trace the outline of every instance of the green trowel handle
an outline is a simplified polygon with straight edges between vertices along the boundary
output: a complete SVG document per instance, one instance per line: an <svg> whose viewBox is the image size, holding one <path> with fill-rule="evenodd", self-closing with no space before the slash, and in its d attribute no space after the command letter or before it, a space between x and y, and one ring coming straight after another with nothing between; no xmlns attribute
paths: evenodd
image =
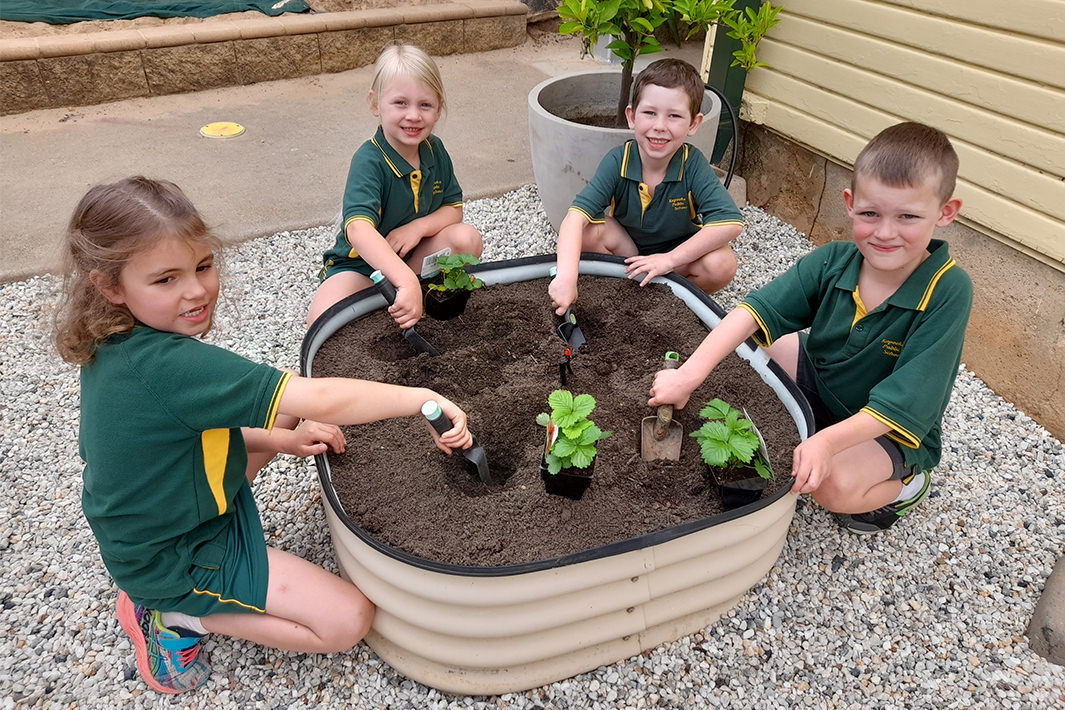
<svg viewBox="0 0 1065 710"><path fill-rule="evenodd" d="M673 411L673 407L670 403L658 406L656 420L654 424L653 435L656 441L662 441L666 436L672 421ZM663 368L666 369L675 369L679 367L679 354L673 351L669 351L665 354Z"/></svg>

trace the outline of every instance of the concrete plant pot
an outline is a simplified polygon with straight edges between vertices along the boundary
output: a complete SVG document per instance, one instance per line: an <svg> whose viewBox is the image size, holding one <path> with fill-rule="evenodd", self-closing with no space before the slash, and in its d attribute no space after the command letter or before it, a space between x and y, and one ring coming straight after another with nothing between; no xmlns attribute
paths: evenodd
<svg viewBox="0 0 1065 710"><path fill-rule="evenodd" d="M328 459L319 455L315 460L339 570L377 604L377 614L366 641L380 657L409 678L448 693L488 695L520 691L557 681L631 656L702 629L732 607L769 572L783 547L797 501L786 487L743 508L559 558L500 567L472 567L419 558L380 542L352 521L343 508L332 485ZM313 377L313 358L321 345L346 323L385 306L384 298L369 289L338 303L317 320L303 341L301 373ZM808 404L781 369L749 341L737 349L783 402L803 440L814 429ZM489 286L547 277L555 258L546 256L482 264L471 269ZM684 278L659 277L709 328L717 325L725 312ZM581 274L625 278L622 260L586 254L578 266Z"/></svg>
<svg viewBox="0 0 1065 710"><path fill-rule="evenodd" d="M602 128L577 123L564 117L602 115L611 116L615 115L621 83L620 69L576 73L544 80L529 92L530 147L535 178L548 220L556 231L575 197L594 175L599 163L609 150L634 136L630 129ZM710 160L718 130L721 106L716 94L706 90L702 107L703 123L689 141Z"/></svg>

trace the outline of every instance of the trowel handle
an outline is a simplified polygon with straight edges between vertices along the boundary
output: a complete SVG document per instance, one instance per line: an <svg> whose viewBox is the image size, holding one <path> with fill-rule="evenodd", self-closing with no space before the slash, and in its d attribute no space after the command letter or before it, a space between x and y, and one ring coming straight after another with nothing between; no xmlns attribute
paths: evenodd
<svg viewBox="0 0 1065 710"><path fill-rule="evenodd" d="M653 434L656 441L662 441L666 436L672 421L673 411L673 405L669 404L664 404L657 407L657 415L653 430ZM664 360L663 369L675 369L679 367L679 354L673 351L668 351L665 355Z"/></svg>
<svg viewBox="0 0 1065 710"><path fill-rule="evenodd" d="M453 424L443 413L436 400L429 400L424 403L421 409L421 413L429 422L433 428L438 434L442 435L449 431L453 428Z"/></svg>
<svg viewBox="0 0 1065 710"><path fill-rule="evenodd" d="M487 486L495 483L490 475L486 458L483 448L479 445L475 437L472 437L472 443L470 447L459 452L469 462L467 465ZM435 400L429 400L424 403L421 409L422 415L426 418L437 433L441 436L453 428L453 424L444 414Z"/></svg>
<svg viewBox="0 0 1065 710"><path fill-rule="evenodd" d="M397 293L395 288L379 269L370 274L371 279L377 286L379 291L390 306L394 303Z"/></svg>

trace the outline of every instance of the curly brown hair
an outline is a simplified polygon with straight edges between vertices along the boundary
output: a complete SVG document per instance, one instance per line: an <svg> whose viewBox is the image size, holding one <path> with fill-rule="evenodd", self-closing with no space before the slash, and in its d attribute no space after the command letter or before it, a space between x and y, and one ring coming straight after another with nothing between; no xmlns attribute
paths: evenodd
<svg viewBox="0 0 1065 710"><path fill-rule="evenodd" d="M111 304L92 282L93 277L104 284L118 284L123 267L135 253L151 247L163 237L178 237L191 241L205 242L216 252L220 245L186 195L172 182L133 175L117 182L93 186L78 203L67 229L64 251L65 271L63 297L56 315L55 341L58 352L65 361L75 364L92 363L99 344L110 336L131 330L136 320L126 306Z"/></svg>

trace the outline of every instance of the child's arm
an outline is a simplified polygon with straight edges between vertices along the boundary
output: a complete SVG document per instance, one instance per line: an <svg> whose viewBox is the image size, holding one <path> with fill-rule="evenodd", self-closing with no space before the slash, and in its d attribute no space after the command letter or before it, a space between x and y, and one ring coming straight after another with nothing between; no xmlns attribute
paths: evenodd
<svg viewBox="0 0 1065 710"><path fill-rule="evenodd" d="M706 225L671 251L664 253L630 257L625 260L626 266L625 272L629 278L637 278L643 274L640 286L646 285L652 278L672 272L684 265L691 264L707 254L727 245L743 231L743 225L736 223Z"/></svg>
<svg viewBox="0 0 1065 710"><path fill-rule="evenodd" d="M585 230L593 220L601 220L604 211L609 205L620 180L622 162L626 150L636 151L635 142L630 140L630 144L614 147L602 158L593 177L575 197L559 228L556 263L557 273L549 288L549 295L558 315L562 315L577 299L578 268Z"/></svg>
<svg viewBox="0 0 1065 710"><path fill-rule="evenodd" d="M383 419L418 415L424 402L435 399L454 427L439 437L430 430L439 448L449 454L455 449L467 449L472 443L472 436L466 427L466 414L453 403L432 390L394 385L372 381L343 378L309 378L292 376L285 387L278 408L280 413L339 425L360 424Z"/></svg>
<svg viewBox="0 0 1065 710"><path fill-rule="evenodd" d="M395 301L388 309L389 313L402 329L415 326L422 315L422 294L418 277L395 251L370 222L363 219L352 219L346 229L347 240L363 259L374 268L381 270L385 277L395 286L397 294Z"/></svg>
<svg viewBox="0 0 1065 710"><path fill-rule="evenodd" d="M446 227L462 222L462 208L449 205L443 205L435 211L394 229L384 238L393 251L403 258L420 243L422 239L437 234Z"/></svg>
<svg viewBox="0 0 1065 710"><path fill-rule="evenodd" d="M242 432L246 448L249 453L284 453L302 457L313 456L331 450L336 453L343 453L346 447L346 441L338 426L331 424L324 424L311 420L305 420L293 429L275 425L271 430L257 428L243 428Z"/></svg>
<svg viewBox="0 0 1065 710"><path fill-rule="evenodd" d="M650 393L649 406L654 407L664 404L672 404L679 408L685 406L691 394L726 356L758 330L758 326L752 314L746 308L736 307L707 336L688 360L679 369L659 371L656 375Z"/></svg>
<svg viewBox="0 0 1065 710"><path fill-rule="evenodd" d="M577 282L583 230L588 225L588 219L581 211L570 209L560 225L556 261L557 274L549 286L549 295L558 315L562 315L577 299Z"/></svg>
<svg viewBox="0 0 1065 710"><path fill-rule="evenodd" d="M791 474L795 480L791 489L792 493L809 493L815 491L832 471L832 458L842 452L863 442L870 441L888 432L891 428L865 412L859 412L816 433L798 445L793 452L793 464Z"/></svg>

